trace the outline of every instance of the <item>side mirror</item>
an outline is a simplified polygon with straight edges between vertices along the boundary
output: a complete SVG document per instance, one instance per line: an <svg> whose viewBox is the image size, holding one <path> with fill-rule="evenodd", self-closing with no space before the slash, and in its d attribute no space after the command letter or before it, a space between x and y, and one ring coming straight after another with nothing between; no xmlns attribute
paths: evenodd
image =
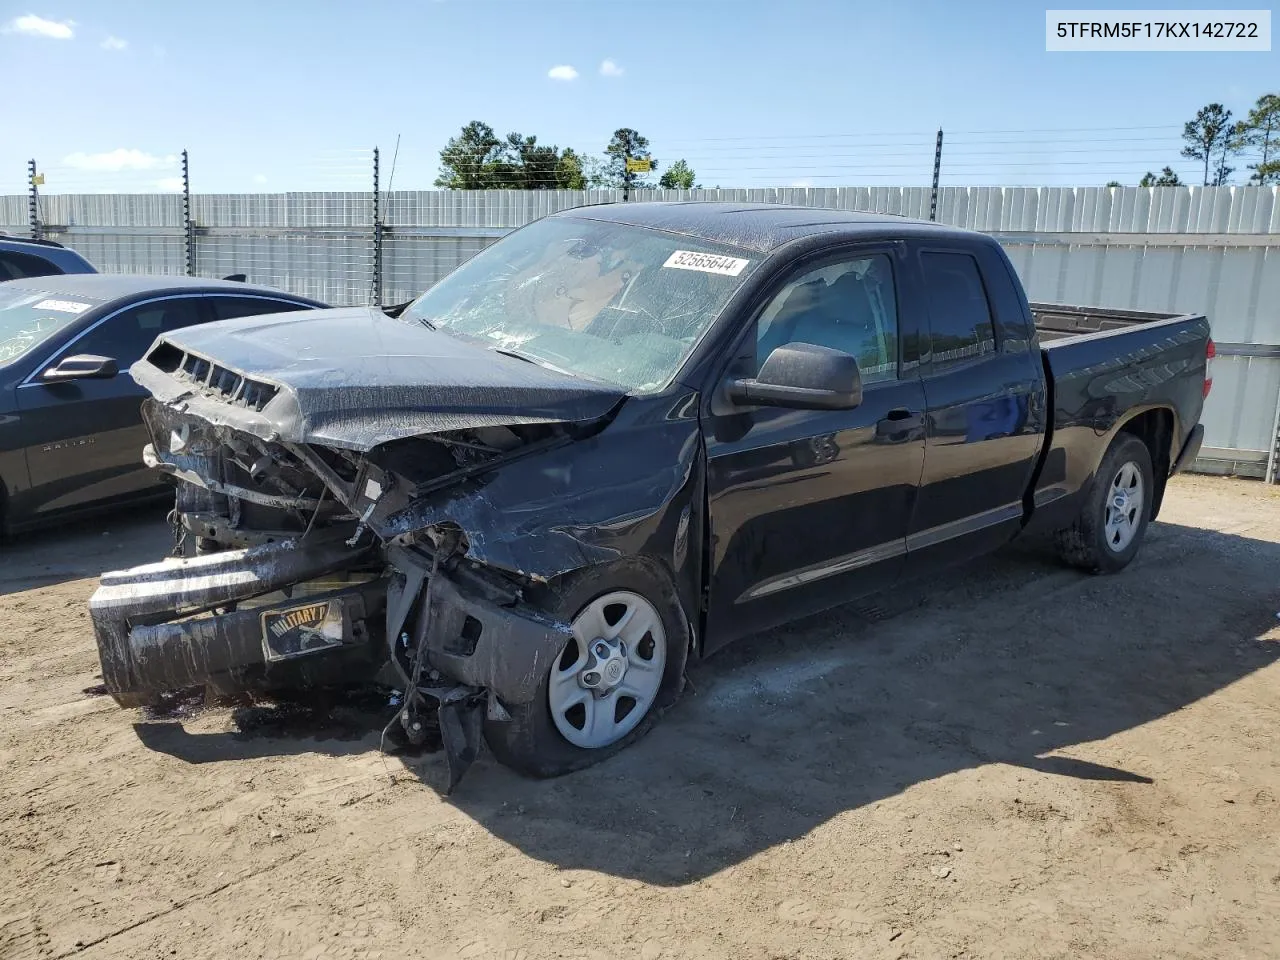
<svg viewBox="0 0 1280 960"><path fill-rule="evenodd" d="M727 387L730 399L739 404L775 406L799 409L853 409L862 403L862 385L856 358L839 350L802 342L793 342L775 348L764 361L756 378L742 378L731 381Z"/></svg>
<svg viewBox="0 0 1280 960"><path fill-rule="evenodd" d="M110 379L118 374L118 365L116 359L93 355L77 355L63 358L57 365L44 371L40 378L42 382L60 382L89 379Z"/></svg>

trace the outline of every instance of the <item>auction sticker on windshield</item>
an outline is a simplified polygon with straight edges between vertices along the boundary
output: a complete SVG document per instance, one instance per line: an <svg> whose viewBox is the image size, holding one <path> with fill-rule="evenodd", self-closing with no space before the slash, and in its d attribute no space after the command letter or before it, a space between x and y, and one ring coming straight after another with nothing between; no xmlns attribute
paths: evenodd
<svg viewBox="0 0 1280 960"><path fill-rule="evenodd" d="M42 309L65 313L78 314L90 308L91 304L74 301L55 299L45 299L34 304L34 309Z"/></svg>
<svg viewBox="0 0 1280 960"><path fill-rule="evenodd" d="M736 277L749 265L750 261L746 259L681 250L676 250L662 266L669 268L698 271Z"/></svg>

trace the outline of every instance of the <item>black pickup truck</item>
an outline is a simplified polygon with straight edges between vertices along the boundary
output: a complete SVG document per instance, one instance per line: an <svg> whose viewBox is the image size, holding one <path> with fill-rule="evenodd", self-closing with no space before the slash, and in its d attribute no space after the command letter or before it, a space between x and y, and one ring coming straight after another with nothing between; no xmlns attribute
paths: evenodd
<svg viewBox="0 0 1280 960"><path fill-rule="evenodd" d="M384 684L404 697L388 728L412 742L438 723L454 784L484 739L500 760L533 775L553 775L596 761L639 737L680 694L687 659L704 657L736 638L978 555L1034 529L1056 535L1064 559L1090 572L1117 572L1131 561L1160 506L1167 478L1196 457L1213 347L1206 318L1029 304L1002 247L985 235L893 217L771 205L637 203L583 208L539 220L486 249L409 305L387 312L356 307L239 319L165 333L131 372L148 389L146 462L177 480L177 510L196 555L105 575L90 604L107 688L122 705L144 704L166 691L203 683L220 690L357 682Z"/></svg>

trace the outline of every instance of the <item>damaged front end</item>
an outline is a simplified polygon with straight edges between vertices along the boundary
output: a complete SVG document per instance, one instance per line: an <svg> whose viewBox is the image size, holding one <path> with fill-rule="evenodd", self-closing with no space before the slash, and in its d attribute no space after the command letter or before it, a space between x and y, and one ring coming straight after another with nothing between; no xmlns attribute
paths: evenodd
<svg viewBox="0 0 1280 960"><path fill-rule="evenodd" d="M90 604L107 689L122 706L145 705L174 690L202 684L218 693L281 691L327 684L380 684L401 700L389 731L398 741L421 742L436 722L448 757L451 789L478 751L483 721L504 721L510 708L531 703L570 636L569 627L541 612L536 595L550 579L592 564L643 554L657 555L671 570L686 610L692 610L701 541L695 509L701 495L695 396L675 397L664 410L628 406L623 391L489 353L367 310L312 313L306 320L257 318L253 346L238 351L237 328L185 330L162 338L130 372L152 395L142 410L151 439L143 458L176 484L174 558L104 576ZM331 362L296 355L291 337L324 338L326 323L377 345L336 372ZM624 407L632 411L628 425L617 426Z"/></svg>
<svg viewBox="0 0 1280 960"><path fill-rule="evenodd" d="M422 742L427 724L437 724L448 757L451 789L478 751L483 718L503 719L509 705L528 703L569 636L567 625L550 620L525 600L525 589L539 581L536 573L489 564L469 556L472 535L491 536L486 526L470 532L447 514L432 511L464 483L474 493L502 466L566 445L596 429L592 422L521 422L500 426L493 415L474 417L478 424L427 433L385 440L350 426L347 445L313 442L303 415L290 420L271 405L298 403L297 395L196 357L162 342L132 372L159 398L145 401L143 414L151 439L143 459L176 483L176 553L190 554L103 576L90 606L107 691L123 706L145 705L172 691L202 684L215 692L269 692L332 684L379 683L402 697L396 740Z"/></svg>

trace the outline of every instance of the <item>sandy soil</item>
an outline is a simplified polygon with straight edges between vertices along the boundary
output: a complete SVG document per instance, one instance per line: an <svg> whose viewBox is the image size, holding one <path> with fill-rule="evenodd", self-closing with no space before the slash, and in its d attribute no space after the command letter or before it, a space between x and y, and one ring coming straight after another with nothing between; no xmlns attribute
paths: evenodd
<svg viewBox="0 0 1280 960"><path fill-rule="evenodd" d="M0 546L0 957L241 958L325 957L588 958L1280 957L1280 629L1280 495L1256 482L1195 478L1178 480L1139 560L1121 577L1092 579L1061 568L1038 549L1015 548L959 574L750 640L692 671L694 689L645 741L605 765L553 782L526 782L484 757L451 800L441 799L442 756L381 757L374 728L383 714L362 703L204 708L180 702L165 716L123 711L93 689L100 681L85 606L97 572L162 556L168 536L159 514L134 514Z"/></svg>

